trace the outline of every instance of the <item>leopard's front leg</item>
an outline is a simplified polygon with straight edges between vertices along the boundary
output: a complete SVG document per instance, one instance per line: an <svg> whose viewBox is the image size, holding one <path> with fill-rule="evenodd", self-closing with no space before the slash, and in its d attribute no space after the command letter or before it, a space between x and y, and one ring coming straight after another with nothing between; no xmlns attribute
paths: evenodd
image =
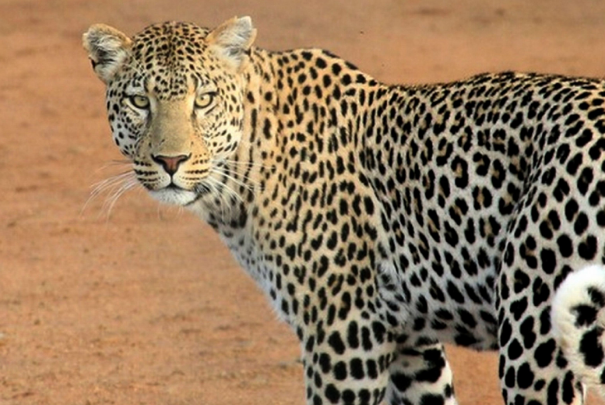
<svg viewBox="0 0 605 405"><path fill-rule="evenodd" d="M306 390L307 404L377 405L384 399L389 377L388 370L396 352L394 338L381 321L369 316L369 312L362 310L348 311L342 307L331 310L328 307L298 331L301 338Z"/></svg>
<svg viewBox="0 0 605 405"><path fill-rule="evenodd" d="M444 346L438 342L419 346L398 345L396 356L389 369L390 378L387 393L387 403L391 405L412 404L432 404L453 405L457 404L454 394L452 372L445 356Z"/></svg>

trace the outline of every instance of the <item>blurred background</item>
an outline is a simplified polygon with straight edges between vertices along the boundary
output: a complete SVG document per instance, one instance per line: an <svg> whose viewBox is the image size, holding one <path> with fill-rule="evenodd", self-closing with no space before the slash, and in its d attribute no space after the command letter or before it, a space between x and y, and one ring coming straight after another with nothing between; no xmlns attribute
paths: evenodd
<svg viewBox="0 0 605 405"><path fill-rule="evenodd" d="M92 23L105 22L131 35L153 22L181 19L212 27L233 16L250 15L258 29L257 46L278 50L300 47L319 47L331 50L388 84L448 81L487 71L518 70L605 77L605 2L594 0L549 0L488 2L479 0L444 1L362 0L334 1L255 1L103 0L0 0L0 405L43 404L304 404L304 393L296 339L285 326L277 322L259 290L237 266L211 230L187 212L160 206L138 190L122 196L110 211L105 203L112 193L88 200L92 185L126 169L112 142L105 116L103 86L94 75L81 44L81 35ZM450 348L448 353L454 368L456 389L461 404L501 404L496 355ZM591 397L590 404L603 404Z"/></svg>

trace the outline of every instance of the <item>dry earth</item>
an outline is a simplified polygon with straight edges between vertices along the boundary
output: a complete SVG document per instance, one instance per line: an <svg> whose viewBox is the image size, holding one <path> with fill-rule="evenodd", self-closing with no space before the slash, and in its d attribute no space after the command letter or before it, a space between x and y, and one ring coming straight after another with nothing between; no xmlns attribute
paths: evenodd
<svg viewBox="0 0 605 405"><path fill-rule="evenodd" d="M103 88L90 69L80 45L80 35L91 23L106 22L132 34L152 22L178 18L213 26L234 15L251 15L259 31L257 45L272 49L312 46L327 48L348 59L383 81L415 83L451 80L480 72L512 69L605 77L605 3L593 0L550 0L491 2L478 0L446 1L273 1L168 1L0 0L0 208L0 405L93 404L303 404L302 372L297 360L298 346L291 331L276 321L260 292L236 265L211 230L186 212L159 206L140 191L123 196L108 214L104 195L87 203L91 185L126 168L109 164L120 157L110 138L104 110ZM481 354L450 348L460 403L469 405L500 404L495 354Z"/></svg>

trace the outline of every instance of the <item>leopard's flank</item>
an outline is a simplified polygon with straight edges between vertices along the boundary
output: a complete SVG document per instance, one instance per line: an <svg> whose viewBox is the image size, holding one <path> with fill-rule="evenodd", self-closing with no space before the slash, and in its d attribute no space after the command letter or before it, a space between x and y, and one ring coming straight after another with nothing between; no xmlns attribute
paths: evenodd
<svg viewBox="0 0 605 405"><path fill-rule="evenodd" d="M480 350L498 350L502 393L506 404L582 404L586 385L602 385L605 381L605 82L594 79L519 73L484 74L453 83L409 86L385 85L328 52L309 48L275 53L252 46L256 31L248 17L231 19L213 30L178 21L153 25L131 38L110 26L93 25L83 39L97 76L107 85L107 110L115 144L132 162L133 174L156 200L189 208L212 226L300 339L308 404L455 404L452 375L441 344L452 343Z"/></svg>

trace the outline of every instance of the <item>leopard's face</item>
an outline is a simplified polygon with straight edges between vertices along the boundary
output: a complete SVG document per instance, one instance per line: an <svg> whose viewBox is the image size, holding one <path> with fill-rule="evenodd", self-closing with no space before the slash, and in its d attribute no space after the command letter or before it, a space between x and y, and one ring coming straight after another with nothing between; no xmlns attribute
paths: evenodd
<svg viewBox="0 0 605 405"><path fill-rule="evenodd" d="M229 27L211 32L193 25L175 23L152 26L135 36L132 40L108 27L91 28L85 41L97 73L107 85L107 104L108 116L114 139L121 152L131 160L137 179L154 197L163 202L181 205L188 205L210 192L224 174L221 168L230 158L241 141L244 120L242 67L245 57L245 49L239 56L227 41L234 41L232 36L225 37Z"/></svg>

